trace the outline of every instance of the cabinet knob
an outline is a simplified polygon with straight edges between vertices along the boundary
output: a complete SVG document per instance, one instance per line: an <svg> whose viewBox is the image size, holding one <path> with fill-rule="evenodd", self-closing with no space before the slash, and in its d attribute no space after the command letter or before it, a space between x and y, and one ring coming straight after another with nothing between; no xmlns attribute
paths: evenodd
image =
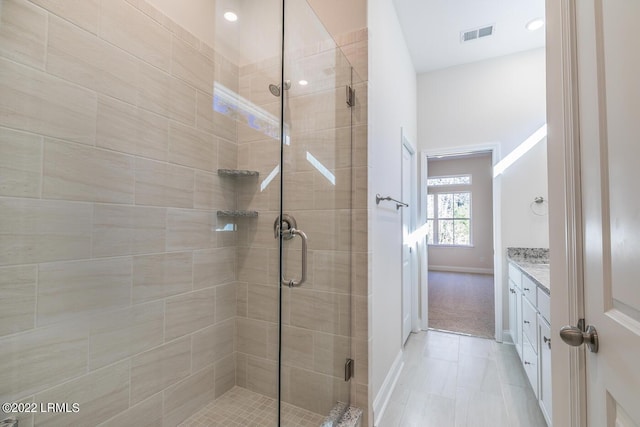
<svg viewBox="0 0 640 427"><path fill-rule="evenodd" d="M530 324L530 321L526 320L524 320L525 325L526 324Z"/></svg>
<svg viewBox="0 0 640 427"><path fill-rule="evenodd" d="M530 288L524 288L525 291L530 291Z"/></svg>
<svg viewBox="0 0 640 427"><path fill-rule="evenodd" d="M547 338L546 336L543 336L544 343L547 343L549 350L551 347L551 338Z"/></svg>
<svg viewBox="0 0 640 427"><path fill-rule="evenodd" d="M531 362L525 361L524 360L524 364L527 365L533 365Z"/></svg>

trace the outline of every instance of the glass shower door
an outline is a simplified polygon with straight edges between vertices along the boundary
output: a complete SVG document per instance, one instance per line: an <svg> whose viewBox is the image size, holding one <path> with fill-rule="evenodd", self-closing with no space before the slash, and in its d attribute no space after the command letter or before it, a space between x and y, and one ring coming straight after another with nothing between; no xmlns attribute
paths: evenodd
<svg viewBox="0 0 640 427"><path fill-rule="evenodd" d="M350 382L344 377L350 373L351 344L352 198L352 172L351 111L347 103L347 88L351 86L352 73L350 64L305 0L285 1L284 23L283 81L282 174L281 213L283 219L294 220L296 225L283 226L281 248L281 269L280 384L282 425L287 425L288 412L301 408L317 416L310 425L316 425L331 413L337 419L350 402ZM293 226L301 232L292 233L284 228Z"/></svg>

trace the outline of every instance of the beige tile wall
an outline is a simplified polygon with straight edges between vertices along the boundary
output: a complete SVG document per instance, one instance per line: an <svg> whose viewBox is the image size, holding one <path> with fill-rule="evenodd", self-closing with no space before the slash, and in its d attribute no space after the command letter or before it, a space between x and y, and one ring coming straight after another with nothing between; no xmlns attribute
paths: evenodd
<svg viewBox="0 0 640 427"><path fill-rule="evenodd" d="M0 401L76 402L81 405L79 414L42 413L20 418L22 425L56 426L65 425L173 426L236 384L236 266L235 233L217 232L216 209L235 209L235 181L217 177L217 168L237 167L236 123L212 111L213 81L239 82L237 68L144 2L119 0L99 1L0 0L0 301L5 308L0 315Z"/></svg>
<svg viewBox="0 0 640 427"><path fill-rule="evenodd" d="M221 82L277 119L281 104L268 91L268 85L280 79L279 58L238 67L141 0L90 1L0 0L0 274L0 300L7 309L0 316L0 397L4 400L79 401L84 423L111 425L174 425L237 384L270 396L276 395L278 334L278 250L272 227L280 206L280 173L263 189L260 184L278 165L280 142L257 129L212 111L213 81ZM309 280L301 289L283 290L283 396L287 401L324 415L338 399L367 408L369 260L367 238L366 30L339 38L340 50L330 40L291 55L289 72L303 74L312 84L306 87L294 86L287 94L287 115L291 144L285 148L285 210L297 216L299 227L309 234ZM261 216L236 220L237 233L215 231L227 222L215 216L216 209L257 209ZM285 243L285 277L299 277L300 243L299 238ZM358 102L352 112L344 104L344 86L351 77L350 60L356 68L354 76ZM259 170L260 178L218 177L218 167ZM74 416L36 415L37 426L76 423ZM344 359L349 355L356 360L356 375L349 385L342 380ZM309 152L336 177L335 187L306 159ZM33 425L34 416L20 419Z"/></svg>

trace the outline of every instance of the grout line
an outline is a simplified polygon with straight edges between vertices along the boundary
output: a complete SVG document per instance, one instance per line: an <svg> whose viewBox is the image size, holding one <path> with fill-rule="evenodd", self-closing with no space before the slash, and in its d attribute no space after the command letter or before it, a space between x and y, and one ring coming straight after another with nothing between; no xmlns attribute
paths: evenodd
<svg viewBox="0 0 640 427"><path fill-rule="evenodd" d="M39 188L38 195L37 199L42 200L44 192L45 170L45 151L46 137L42 135L39 135L40 141L40 167Z"/></svg>
<svg viewBox="0 0 640 427"><path fill-rule="evenodd" d="M38 295L39 291L40 269L40 264L36 264L35 267L35 290L34 288L35 293L34 298L35 296L34 305L34 311L33 328L28 330L28 331L35 330L38 326L37 322L38 308ZM27 332L27 329L24 331L20 331L17 333Z"/></svg>
<svg viewBox="0 0 640 427"><path fill-rule="evenodd" d="M43 71L48 73L49 46L50 19L51 14L48 10L44 9L46 14L45 31L45 48L43 62Z"/></svg>

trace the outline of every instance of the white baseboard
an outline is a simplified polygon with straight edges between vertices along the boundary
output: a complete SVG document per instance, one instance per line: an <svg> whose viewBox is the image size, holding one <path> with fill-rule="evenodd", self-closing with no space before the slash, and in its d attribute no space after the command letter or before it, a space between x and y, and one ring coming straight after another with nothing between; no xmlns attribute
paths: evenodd
<svg viewBox="0 0 640 427"><path fill-rule="evenodd" d="M502 343L503 342L505 344L514 344L514 342L509 330L503 330L503 335L502 333L503 339Z"/></svg>
<svg viewBox="0 0 640 427"><path fill-rule="evenodd" d="M435 271L454 272L463 273L484 274L493 275L494 273L493 268L484 268L468 267L446 266L429 265L428 268L429 271Z"/></svg>
<svg viewBox="0 0 640 427"><path fill-rule="evenodd" d="M403 351L401 350L396 357L378 393L373 402L373 410L374 426L378 426L383 416L392 393L404 366L403 357Z"/></svg>

